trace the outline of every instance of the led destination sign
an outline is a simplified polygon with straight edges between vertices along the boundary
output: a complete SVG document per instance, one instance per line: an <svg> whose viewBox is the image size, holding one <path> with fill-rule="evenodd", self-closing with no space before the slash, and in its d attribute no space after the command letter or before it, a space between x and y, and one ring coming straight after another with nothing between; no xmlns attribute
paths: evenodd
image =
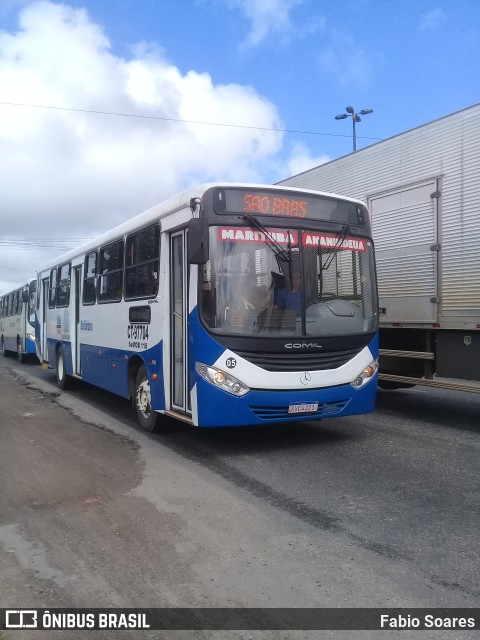
<svg viewBox="0 0 480 640"><path fill-rule="evenodd" d="M298 194L282 191L270 191L248 190L233 188L216 189L214 200L215 213L226 214L243 214L290 218L291 219L308 219L332 221L357 225L364 225L364 209L356 203L319 195L312 195Z"/></svg>
<svg viewBox="0 0 480 640"><path fill-rule="evenodd" d="M290 197L280 197L273 195L267 195L251 193L245 193L243 196L244 212L254 214L274 215L281 216L303 218L307 217L308 213L308 201L305 199L298 199Z"/></svg>

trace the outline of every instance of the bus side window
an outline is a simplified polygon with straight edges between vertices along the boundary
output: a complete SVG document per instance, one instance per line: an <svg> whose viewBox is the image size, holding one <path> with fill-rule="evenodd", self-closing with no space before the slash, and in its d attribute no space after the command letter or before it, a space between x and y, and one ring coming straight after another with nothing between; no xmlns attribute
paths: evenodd
<svg viewBox="0 0 480 640"><path fill-rule="evenodd" d="M85 259L84 272L83 303L85 305L95 304L96 300L96 288L97 266L97 251L92 251L86 255Z"/></svg>
<svg viewBox="0 0 480 640"><path fill-rule="evenodd" d="M19 297L19 292L17 289L14 294L12 315L16 315L20 313L21 311L21 300L19 306L19 301L20 295Z"/></svg>
<svg viewBox="0 0 480 640"><path fill-rule="evenodd" d="M36 306L35 304L37 311L40 307L41 293L41 277L39 273L37 277L36 296Z"/></svg>
<svg viewBox="0 0 480 640"><path fill-rule="evenodd" d="M128 236L126 242L126 266L125 273L126 277L125 290L125 299L149 298L154 297L158 294L159 266L159 253L160 231L159 225L155 225Z"/></svg>
<svg viewBox="0 0 480 640"><path fill-rule="evenodd" d="M57 292L56 297L56 303L57 307L65 307L69 305L70 297L70 289L71 267L70 263L66 263L58 268Z"/></svg>
<svg viewBox="0 0 480 640"><path fill-rule="evenodd" d="M123 239L117 241L105 246L100 249L99 264L99 275L97 284L98 290L98 298L99 302L113 302L122 300L123 287L124 249Z"/></svg>
<svg viewBox="0 0 480 640"><path fill-rule="evenodd" d="M48 304L49 308L55 308L56 301L57 279L57 269L52 269L50 273L49 294L49 300Z"/></svg>

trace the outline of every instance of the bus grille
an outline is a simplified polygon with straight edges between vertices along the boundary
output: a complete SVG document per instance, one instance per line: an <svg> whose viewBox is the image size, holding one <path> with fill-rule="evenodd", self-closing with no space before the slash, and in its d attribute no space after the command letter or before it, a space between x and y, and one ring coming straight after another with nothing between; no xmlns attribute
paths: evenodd
<svg viewBox="0 0 480 640"><path fill-rule="evenodd" d="M288 406L264 406L250 405L250 408L257 417L264 420L283 420L291 418L299 419L315 417L320 419L321 418L333 416L342 411L348 403L349 399L330 402L320 403L317 411L315 412L302 414L288 414Z"/></svg>
<svg viewBox="0 0 480 640"><path fill-rule="evenodd" d="M309 371L335 369L345 364L359 353L363 347L354 349L317 353L299 353L295 352L289 353L273 353L242 351L236 351L239 356L252 363L268 371L275 372L302 371Z"/></svg>

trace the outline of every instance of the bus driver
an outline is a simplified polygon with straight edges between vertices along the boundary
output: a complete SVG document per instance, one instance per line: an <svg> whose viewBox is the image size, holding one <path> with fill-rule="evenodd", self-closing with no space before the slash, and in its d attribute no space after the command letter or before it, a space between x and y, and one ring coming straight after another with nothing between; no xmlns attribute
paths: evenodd
<svg viewBox="0 0 480 640"><path fill-rule="evenodd" d="M277 282L275 283L273 299L273 311L278 310L282 311L289 310L295 312L296 317L300 317L302 310L302 301L301 280L299 270L294 270L291 278L291 282L289 282L290 279L285 277L277 278Z"/></svg>

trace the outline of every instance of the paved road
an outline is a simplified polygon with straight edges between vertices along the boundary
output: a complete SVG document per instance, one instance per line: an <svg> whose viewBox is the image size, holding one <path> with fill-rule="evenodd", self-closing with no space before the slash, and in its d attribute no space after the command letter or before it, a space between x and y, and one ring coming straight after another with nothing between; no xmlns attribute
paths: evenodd
<svg viewBox="0 0 480 640"><path fill-rule="evenodd" d="M7 489L0 498L0 557L8 579L0 587L1 601L22 606L216 606L479 606L479 500L480 397L421 389L380 393L375 415L260 429L198 430L179 426L159 436L140 433L127 402L83 384L57 397L53 374L34 366L19 367L13 360L0 361L0 465ZM453 637L450 633L438 632L431 637ZM12 601L12 588L23 602ZM253 633L238 634L231 637L249 638ZM341 638L365 636L342 633Z"/></svg>

